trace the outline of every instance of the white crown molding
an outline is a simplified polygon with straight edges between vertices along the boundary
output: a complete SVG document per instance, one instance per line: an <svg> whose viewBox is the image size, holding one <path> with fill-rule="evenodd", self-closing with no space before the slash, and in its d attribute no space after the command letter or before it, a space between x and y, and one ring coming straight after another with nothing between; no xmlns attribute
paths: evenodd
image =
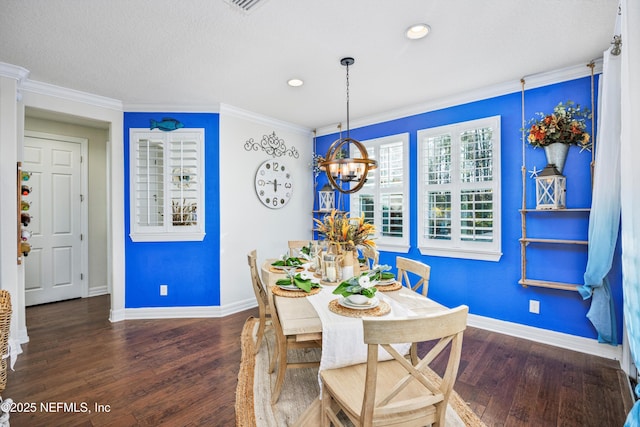
<svg viewBox="0 0 640 427"><path fill-rule="evenodd" d="M620 361L622 358L622 345L615 346L600 343L596 340L576 336L557 332L490 318L469 314L468 317L468 325L474 327L504 334L562 348Z"/></svg>
<svg viewBox="0 0 640 427"><path fill-rule="evenodd" d="M312 137L313 133L312 129L272 118L245 110L226 104L220 104L220 108L221 118L226 115L235 117L266 125L267 126L274 126L280 128L285 128L291 131Z"/></svg>
<svg viewBox="0 0 640 427"><path fill-rule="evenodd" d="M19 82L21 82L28 78L30 71L22 67L2 62L0 62L0 76L9 78L13 78Z"/></svg>
<svg viewBox="0 0 640 427"><path fill-rule="evenodd" d="M220 113L220 104L210 105L173 105L165 104L161 105L155 104L124 104L124 111L131 112L154 112L195 113Z"/></svg>
<svg viewBox="0 0 640 427"><path fill-rule="evenodd" d="M561 82L568 81L589 76L591 73L589 64L584 64L582 65L577 65L553 71L535 74L528 76L523 76L522 80L525 80L525 89L527 90ZM602 72L603 59L599 58L594 60L594 74L598 74ZM519 91L521 87L521 83L518 81Z"/></svg>
<svg viewBox="0 0 640 427"><path fill-rule="evenodd" d="M114 99L79 91L50 84L31 80L26 80L19 86L19 91L54 97L76 102L92 105L98 107L110 109L118 111L123 111L123 105L121 101Z"/></svg>
<svg viewBox="0 0 640 427"><path fill-rule="evenodd" d="M457 94L428 102L393 110L383 113L351 121L350 129L386 122L412 116L477 101L505 95L520 91L523 83L519 80L501 83L476 90ZM548 85L590 76L591 70L586 64L582 64L552 71L522 77L525 81L525 89L528 90ZM328 125L317 129L317 136L321 136L336 133L336 125ZM594 60L594 73L602 73L602 58Z"/></svg>

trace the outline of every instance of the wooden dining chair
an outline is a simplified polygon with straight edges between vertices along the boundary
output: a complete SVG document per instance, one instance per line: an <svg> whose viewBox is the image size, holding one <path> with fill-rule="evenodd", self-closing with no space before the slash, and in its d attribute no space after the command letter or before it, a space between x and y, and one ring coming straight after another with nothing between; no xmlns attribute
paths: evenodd
<svg viewBox="0 0 640 427"><path fill-rule="evenodd" d="M402 257L396 257L397 279L402 285L417 292L418 288L422 287L422 295L427 297L430 275L430 266L418 261Z"/></svg>
<svg viewBox="0 0 640 427"><path fill-rule="evenodd" d="M385 320L370 318L363 319L364 341L369 350L366 363L335 369L323 370L320 374L323 386L322 409L322 426L327 427L332 423L337 426L343 426L337 415L342 411L356 426L425 426L444 427L446 410L459 367L463 334L467 321L468 307L464 305L444 312L417 317ZM414 346L425 341L435 342L426 355L413 364L394 348L393 344L410 343ZM441 377L428 365L440 354L447 357L447 365ZM379 346L394 358L387 361L378 361Z"/></svg>
<svg viewBox="0 0 640 427"><path fill-rule="evenodd" d="M272 323L276 338L276 346L275 355L270 366L269 372L273 372L275 363L277 361L277 370L276 379L272 391L271 403L275 404L278 400L284 381L287 368L288 369L319 367L319 361L289 361L288 356L290 350L295 350L315 348L322 348L322 340L297 341L295 336L285 336L279 318L277 308L275 304L273 293L268 289L268 293L269 304L272 309Z"/></svg>
<svg viewBox="0 0 640 427"><path fill-rule="evenodd" d="M307 247L309 246L310 242L309 240L289 240L288 242L289 254L290 257L296 257L300 256L302 248Z"/></svg>
<svg viewBox="0 0 640 427"><path fill-rule="evenodd" d="M368 267L371 268L375 265L379 265L379 252L374 248L366 246L362 248L362 255L367 259Z"/></svg>
<svg viewBox="0 0 640 427"><path fill-rule="evenodd" d="M258 303L259 315L259 325L257 333L255 353L259 352L264 334L267 324L271 324L271 313L272 311L268 302L268 298L266 289L260 277L258 268L257 267L257 256L256 249L248 253L248 261L254 293Z"/></svg>

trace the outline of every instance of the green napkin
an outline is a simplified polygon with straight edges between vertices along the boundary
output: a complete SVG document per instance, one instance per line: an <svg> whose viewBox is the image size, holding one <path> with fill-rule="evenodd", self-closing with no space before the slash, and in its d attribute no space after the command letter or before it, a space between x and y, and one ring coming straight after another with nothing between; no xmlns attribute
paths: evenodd
<svg viewBox="0 0 640 427"><path fill-rule="evenodd" d="M271 264L273 266L301 266L302 262L299 258L295 257L292 257L284 259L278 260L276 261Z"/></svg>
<svg viewBox="0 0 640 427"><path fill-rule="evenodd" d="M365 277L366 283L370 283L367 272L358 277L353 277L345 281L341 282L338 286L333 292L333 294L342 295L343 297L347 297L354 294L361 294L366 296L371 299L375 294L377 290L374 286L369 287L365 287L361 286L359 281L360 277Z"/></svg>
<svg viewBox="0 0 640 427"><path fill-rule="evenodd" d="M319 288L321 284L312 282L311 279L304 279L298 274L290 278L280 279L276 281L276 285L287 286L294 285L306 292L309 293L312 288Z"/></svg>

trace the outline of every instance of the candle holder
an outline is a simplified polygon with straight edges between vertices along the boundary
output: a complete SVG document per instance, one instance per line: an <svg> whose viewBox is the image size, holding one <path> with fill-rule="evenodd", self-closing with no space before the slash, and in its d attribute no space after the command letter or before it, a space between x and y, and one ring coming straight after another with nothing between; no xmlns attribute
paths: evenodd
<svg viewBox="0 0 640 427"><path fill-rule="evenodd" d="M337 282L339 278L338 275L338 255L329 253L323 254L322 271L322 279L324 282L333 283Z"/></svg>

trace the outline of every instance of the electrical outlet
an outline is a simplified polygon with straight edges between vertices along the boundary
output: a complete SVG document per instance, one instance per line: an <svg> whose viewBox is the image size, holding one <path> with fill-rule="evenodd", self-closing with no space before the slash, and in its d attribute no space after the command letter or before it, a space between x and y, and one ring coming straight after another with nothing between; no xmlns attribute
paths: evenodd
<svg viewBox="0 0 640 427"><path fill-rule="evenodd" d="M540 312L540 302L536 300L530 300L529 303L529 312L536 314L539 314Z"/></svg>
<svg viewBox="0 0 640 427"><path fill-rule="evenodd" d="M160 295L163 296L167 296L168 294L168 285L164 284L161 284L160 287Z"/></svg>

